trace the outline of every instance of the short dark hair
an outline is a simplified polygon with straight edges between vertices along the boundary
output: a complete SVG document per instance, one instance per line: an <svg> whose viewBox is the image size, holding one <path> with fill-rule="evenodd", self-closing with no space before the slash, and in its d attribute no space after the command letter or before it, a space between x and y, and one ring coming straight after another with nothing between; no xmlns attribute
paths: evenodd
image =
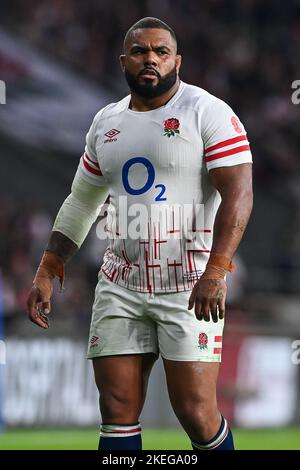
<svg viewBox="0 0 300 470"><path fill-rule="evenodd" d="M177 41L175 33L171 27L166 24L166 23L159 19L154 17L145 17L136 22L127 32L124 39L124 48L125 50L125 45L132 32L138 29L154 28L155 29L163 29L168 30L177 45Z"/></svg>

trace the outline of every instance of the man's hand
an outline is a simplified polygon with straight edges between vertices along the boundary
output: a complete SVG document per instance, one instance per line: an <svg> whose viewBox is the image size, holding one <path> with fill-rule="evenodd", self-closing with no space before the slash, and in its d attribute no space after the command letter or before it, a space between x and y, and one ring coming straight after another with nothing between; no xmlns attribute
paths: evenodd
<svg viewBox="0 0 300 470"><path fill-rule="evenodd" d="M33 286L29 294L27 302L27 310L29 318L32 322L45 329L49 329L49 321L47 316L50 312L51 308L50 303L50 299L52 294L53 288L52 286L53 280L45 278L43 278L43 281L38 288L37 284Z"/></svg>
<svg viewBox="0 0 300 470"><path fill-rule="evenodd" d="M208 322L211 318L215 322L224 318L225 312L225 303L227 288L226 283L224 279L199 279L196 283L192 291L189 301L188 309L191 310L195 304L195 309L194 309L196 317L199 321L203 319Z"/></svg>
<svg viewBox="0 0 300 470"><path fill-rule="evenodd" d="M27 310L29 318L32 322L45 329L49 329L49 321L47 316L50 312L50 301L53 290L53 281L56 276L60 279L61 289L63 288L64 278L64 265L63 261L60 257L53 253L45 251L33 281L33 286L29 294L27 302Z"/></svg>

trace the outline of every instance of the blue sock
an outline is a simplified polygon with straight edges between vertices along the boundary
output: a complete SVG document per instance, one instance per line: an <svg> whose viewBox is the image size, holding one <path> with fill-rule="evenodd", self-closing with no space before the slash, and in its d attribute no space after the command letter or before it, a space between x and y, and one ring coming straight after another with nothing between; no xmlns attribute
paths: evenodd
<svg viewBox="0 0 300 470"><path fill-rule="evenodd" d="M139 423L132 425L101 424L101 427L99 445L98 450L142 450L141 427Z"/></svg>
<svg viewBox="0 0 300 470"><path fill-rule="evenodd" d="M222 415L222 419L219 431L212 439L205 443L199 443L192 440L192 448L195 450L234 450L234 446L232 433L227 423L226 419Z"/></svg>

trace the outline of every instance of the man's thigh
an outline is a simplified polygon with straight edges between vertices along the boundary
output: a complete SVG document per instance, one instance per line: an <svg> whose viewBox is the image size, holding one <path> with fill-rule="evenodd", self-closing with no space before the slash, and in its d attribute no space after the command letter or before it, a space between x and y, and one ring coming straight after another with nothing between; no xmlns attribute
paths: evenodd
<svg viewBox="0 0 300 470"><path fill-rule="evenodd" d="M169 394L173 405L188 405L194 403L198 405L209 403L213 406L216 404L216 388L220 363L215 362L215 363L196 361L172 361L163 359Z"/></svg>
<svg viewBox="0 0 300 470"><path fill-rule="evenodd" d="M220 426L220 414L218 410L216 391L216 387L219 368L219 362L210 363L198 361L172 361L164 359L164 364L170 401L174 411L184 429L191 438L197 442L210 440L217 432Z"/></svg>
<svg viewBox="0 0 300 470"><path fill-rule="evenodd" d="M100 408L102 416L105 422L116 422L121 425L125 419L125 422L135 422L138 418L142 410L145 400L149 376L152 368L157 356L152 353L148 354L138 354L111 356L94 358L93 363L95 379L100 396Z"/></svg>
<svg viewBox="0 0 300 470"><path fill-rule="evenodd" d="M116 395L118 390L122 393L125 392L130 395L132 391L144 388L149 377L153 364L158 357L152 353L147 354L140 354L124 355L101 357L93 359L93 365L96 384L100 393L105 393L110 392Z"/></svg>

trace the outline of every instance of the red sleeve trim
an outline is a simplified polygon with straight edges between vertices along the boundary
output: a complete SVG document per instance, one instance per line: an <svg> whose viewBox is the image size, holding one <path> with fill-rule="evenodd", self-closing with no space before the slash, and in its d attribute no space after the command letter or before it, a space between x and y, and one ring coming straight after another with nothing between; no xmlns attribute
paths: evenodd
<svg viewBox="0 0 300 470"><path fill-rule="evenodd" d="M209 162L217 159L229 156L242 152L251 150L249 145L245 145L243 146L237 147L229 150L205 157L205 162Z"/></svg>
<svg viewBox="0 0 300 470"><path fill-rule="evenodd" d="M87 152L84 152L84 155L87 160L91 163L93 163L96 167L100 168L98 163L94 161L88 156Z"/></svg>
<svg viewBox="0 0 300 470"><path fill-rule="evenodd" d="M218 143L206 149L205 150L205 154L223 147L235 144L236 143L246 140L247 140L247 136L245 135L241 135L243 136L238 136Z"/></svg>
<svg viewBox="0 0 300 470"><path fill-rule="evenodd" d="M101 171L96 169L89 165L89 164L83 157L82 159L84 166L89 172L98 176L103 176Z"/></svg>

